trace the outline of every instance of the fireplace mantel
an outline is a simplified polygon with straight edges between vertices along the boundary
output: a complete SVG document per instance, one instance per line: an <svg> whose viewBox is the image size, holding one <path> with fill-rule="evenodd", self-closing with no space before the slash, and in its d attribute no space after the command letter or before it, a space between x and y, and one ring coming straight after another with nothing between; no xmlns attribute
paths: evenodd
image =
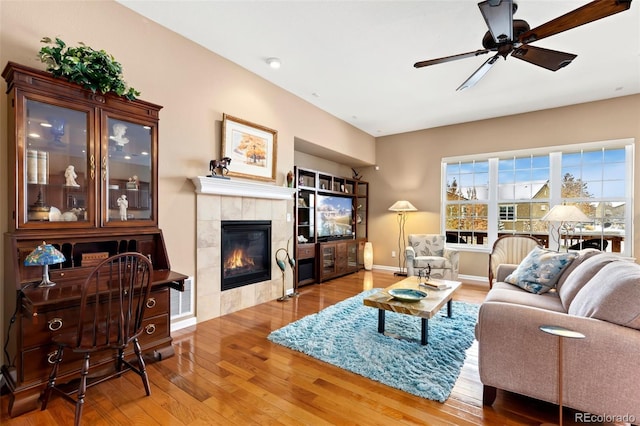
<svg viewBox="0 0 640 426"><path fill-rule="evenodd" d="M284 187L268 184L231 179L215 178L202 176L192 177L192 181L196 187L195 192L199 194L205 194L231 196L250 197L258 198L290 200L296 192L295 188Z"/></svg>

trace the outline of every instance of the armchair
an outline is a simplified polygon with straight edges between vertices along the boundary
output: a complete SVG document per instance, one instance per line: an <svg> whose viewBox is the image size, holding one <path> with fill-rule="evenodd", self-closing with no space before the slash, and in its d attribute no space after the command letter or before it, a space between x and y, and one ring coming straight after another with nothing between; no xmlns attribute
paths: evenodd
<svg viewBox="0 0 640 426"><path fill-rule="evenodd" d="M496 276L497 269L500 264L510 264L517 265L536 247L542 247L543 245L539 240L532 236L526 235L509 234L501 236L495 241L489 256L489 263L488 278L490 289L492 288L493 282Z"/></svg>
<svg viewBox="0 0 640 426"><path fill-rule="evenodd" d="M445 247L445 235L433 234L408 234L408 245L405 251L406 256L407 276L417 276L420 270L427 267L427 265L431 265L431 276L438 278L443 278L452 280L456 280L458 276L459 264L459 252L454 249L449 249Z"/></svg>

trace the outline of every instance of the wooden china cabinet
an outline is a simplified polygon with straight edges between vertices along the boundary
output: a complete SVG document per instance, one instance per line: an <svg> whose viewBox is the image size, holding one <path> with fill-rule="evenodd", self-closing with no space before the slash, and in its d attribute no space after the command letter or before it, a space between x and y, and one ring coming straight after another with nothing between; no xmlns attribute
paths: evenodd
<svg viewBox="0 0 640 426"><path fill-rule="evenodd" d="M122 97L98 94L45 72L9 62L2 74L7 83L8 105L9 231L5 236L5 259L4 298L8 343L2 373L10 390L9 415L14 416L39 407L38 399L45 385L55 350L50 343L51 334L73 328L77 323L80 285L98 259L126 251L136 251L150 257L154 268L152 294L148 300L141 346L150 359L159 359L172 355L169 317L170 307L169 288L183 289L185 275L172 271L161 231L158 226L158 125L160 106L139 100L130 101ZM67 260L49 267L51 279L57 285L47 288L37 287L42 275L42 266L24 266L25 257L45 240L63 253ZM60 381L73 379L80 368L80 360L69 354L65 359ZM107 369L113 367L113 358L106 356L95 360Z"/></svg>

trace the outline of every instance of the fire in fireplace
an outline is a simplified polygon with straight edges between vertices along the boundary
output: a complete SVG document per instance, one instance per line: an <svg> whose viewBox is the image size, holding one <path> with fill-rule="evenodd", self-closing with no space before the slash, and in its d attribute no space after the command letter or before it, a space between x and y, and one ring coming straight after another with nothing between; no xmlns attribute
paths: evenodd
<svg viewBox="0 0 640 426"><path fill-rule="evenodd" d="M222 221L221 225L222 231L221 239L222 271L221 290L226 290L250 284L268 280L271 278L271 221Z"/></svg>

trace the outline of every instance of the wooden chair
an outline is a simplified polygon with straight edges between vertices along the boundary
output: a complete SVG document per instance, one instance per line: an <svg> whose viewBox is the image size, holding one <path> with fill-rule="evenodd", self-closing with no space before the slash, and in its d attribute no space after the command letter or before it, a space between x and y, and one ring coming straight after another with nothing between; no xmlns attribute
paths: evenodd
<svg viewBox="0 0 640 426"><path fill-rule="evenodd" d="M492 286L498 265L503 264L519 264L529 253L534 248L543 246L541 242L533 236L527 235L503 235L494 242L491 253L489 255L489 267L488 276L490 289Z"/></svg>
<svg viewBox="0 0 640 426"><path fill-rule="evenodd" d="M61 393L63 397L76 405L74 425L79 425L87 388L128 371L134 371L141 377L147 396L150 396L150 387L138 338L143 329L143 318L151 287L153 268L150 261L139 253L127 252L110 257L97 264L82 285L80 309L77 329L56 335L52 339L57 346L57 354L49 376L48 385L43 394L41 410L46 409L52 390ZM56 382L59 367L65 349L84 355L80 375L80 383L77 389L70 389L60 386ZM94 352L118 350L115 371L88 381L90 357ZM132 343L137 360L137 367L125 359L124 351Z"/></svg>

